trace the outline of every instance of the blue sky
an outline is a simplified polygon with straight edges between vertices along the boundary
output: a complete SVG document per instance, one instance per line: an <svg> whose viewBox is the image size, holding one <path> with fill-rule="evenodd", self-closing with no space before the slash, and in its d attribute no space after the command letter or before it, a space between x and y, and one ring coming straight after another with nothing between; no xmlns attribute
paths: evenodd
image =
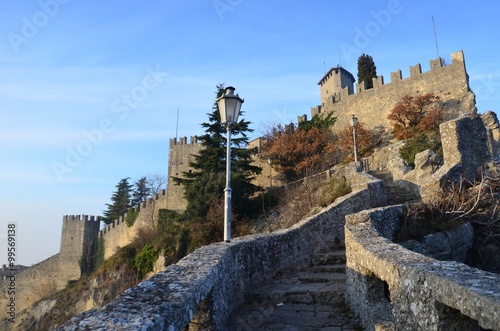
<svg viewBox="0 0 500 331"><path fill-rule="evenodd" d="M62 215L83 214L100 215L120 179L126 177L136 180L145 175L167 172L169 138L175 137L177 108L180 114L178 136L189 136L202 133L199 123L205 121L213 103L216 83L232 84L244 100L245 118L252 122L255 138L271 124L295 122L298 115L310 114L310 107L319 104L319 88L316 84L327 69L340 63L356 76L356 58L364 52L374 57L379 75L390 81L390 72L402 69L404 78L409 76L409 66L420 62L424 72L429 70L428 60L437 57L432 24L432 15L436 24L440 55L450 61L450 52L464 51L471 87L476 94L478 111L498 110L500 79L498 23L499 4L495 1L468 2L448 1L318 1L204 0L99 1L55 0L25 1L6 0L1 3L0 18L0 198L2 210L0 221L0 264L7 262L6 240L7 223L17 223L18 262L29 266L59 252Z"/></svg>

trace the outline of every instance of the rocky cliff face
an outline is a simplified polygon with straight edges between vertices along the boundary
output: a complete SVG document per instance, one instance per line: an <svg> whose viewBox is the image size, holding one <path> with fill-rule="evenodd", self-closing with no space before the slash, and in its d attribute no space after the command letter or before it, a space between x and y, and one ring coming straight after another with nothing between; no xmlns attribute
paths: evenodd
<svg viewBox="0 0 500 331"><path fill-rule="evenodd" d="M37 303L30 308L19 313L16 318L16 323L4 322L0 325L0 330L28 330L32 331L51 330L74 316L92 308L100 308L121 294L128 288L137 284L136 272L126 265L115 266L112 271L100 273L94 277L89 276L83 277L78 282L74 282L51 298L45 299Z"/></svg>

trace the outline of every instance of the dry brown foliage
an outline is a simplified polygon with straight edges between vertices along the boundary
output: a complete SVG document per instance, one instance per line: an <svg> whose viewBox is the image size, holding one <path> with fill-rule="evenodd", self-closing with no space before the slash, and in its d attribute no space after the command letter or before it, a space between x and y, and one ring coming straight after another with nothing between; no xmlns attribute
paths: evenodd
<svg viewBox="0 0 500 331"><path fill-rule="evenodd" d="M443 118L443 110L439 103L439 97L431 93L417 96L416 97L408 95L403 96L400 102L396 104L388 116L388 118L394 126L394 134L396 138L401 140L410 138L418 133L428 131L437 131Z"/></svg>
<svg viewBox="0 0 500 331"><path fill-rule="evenodd" d="M288 181L300 179L321 171L332 165L332 156L335 150L334 137L330 130L314 128L308 130L298 129L289 126L285 128L279 126L273 129L271 133L267 135L267 140L262 149L262 157L271 159L274 168L285 175Z"/></svg>
<svg viewBox="0 0 500 331"><path fill-rule="evenodd" d="M403 221L403 228L400 241L420 237L428 233L451 229L465 222L470 222L474 225L477 232L476 239L480 245L491 240L500 241L500 175L495 171L483 171L478 180L473 182L465 180L455 183L451 182L445 190L437 195L431 203L414 205L407 209Z"/></svg>
<svg viewBox="0 0 500 331"><path fill-rule="evenodd" d="M356 125L356 144L358 152L358 157L363 157L369 154L372 150L374 146L373 141L373 136L369 130L365 129L362 122L358 121ZM346 160L351 161L354 159L354 150L353 129L350 125L345 125L343 129L337 134L338 140L337 144L339 149L344 155L348 155Z"/></svg>

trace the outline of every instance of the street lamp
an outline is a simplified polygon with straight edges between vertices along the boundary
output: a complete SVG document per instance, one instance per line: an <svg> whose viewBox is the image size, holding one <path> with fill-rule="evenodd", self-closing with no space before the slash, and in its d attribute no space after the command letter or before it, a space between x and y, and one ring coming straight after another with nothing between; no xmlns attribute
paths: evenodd
<svg viewBox="0 0 500 331"><path fill-rule="evenodd" d="M357 150L356 139L356 129L357 119L354 114L352 114L351 119L351 124L353 127L353 136L354 154L354 159L356 163L358 160Z"/></svg>
<svg viewBox="0 0 500 331"><path fill-rule="evenodd" d="M235 87L229 86L225 90L223 95L217 99L218 106L222 123L226 125L227 135L227 144L226 167L226 187L224 190L225 194L225 203L224 208L225 212L224 219L224 242L231 242L231 206L232 190L230 186L231 176L231 128L237 121L240 112L241 106L244 100L240 98L238 94L234 94Z"/></svg>

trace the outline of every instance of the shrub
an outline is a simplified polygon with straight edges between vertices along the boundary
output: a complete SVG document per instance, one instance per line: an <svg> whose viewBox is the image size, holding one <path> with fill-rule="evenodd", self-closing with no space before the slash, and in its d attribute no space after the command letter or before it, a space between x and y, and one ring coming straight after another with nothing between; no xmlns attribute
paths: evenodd
<svg viewBox="0 0 500 331"><path fill-rule="evenodd" d="M443 118L443 112L442 108L439 104L439 97L431 93L416 96L404 95L400 101L395 105L388 117L392 124L395 137L400 140L410 138L421 132L437 132L440 124Z"/></svg>
<svg viewBox="0 0 500 331"><path fill-rule="evenodd" d="M405 145L399 150L399 154L410 166L414 167L415 155L425 150L430 149L434 151L438 156L442 157L443 155L442 147L441 142L438 138L432 135L424 133L420 133L407 140Z"/></svg>
<svg viewBox="0 0 500 331"><path fill-rule="evenodd" d="M313 127L307 129L296 128L292 125L284 127L280 126L271 129L271 132L267 134L267 139L262 148L262 157L271 159L273 168L284 175L288 182L298 180L324 170L333 165L333 157L335 149L334 137L331 131L328 129Z"/></svg>
<svg viewBox="0 0 500 331"><path fill-rule="evenodd" d="M141 279L145 276L144 275L152 271L153 271L154 264L158 258L159 252L150 244L146 244L142 249L136 256L134 262L134 268L138 273L138 278Z"/></svg>
<svg viewBox="0 0 500 331"><path fill-rule="evenodd" d="M159 209L158 212L157 220L158 228L159 231L166 231L168 228L172 226L172 222L177 222L182 220L182 215L172 210L166 209Z"/></svg>
<svg viewBox="0 0 500 331"><path fill-rule="evenodd" d="M98 240L97 245L96 259L95 263L95 267L96 269L100 267L100 266L104 261L105 251L104 238L100 237Z"/></svg>
<svg viewBox="0 0 500 331"><path fill-rule="evenodd" d="M397 241L404 241L410 239L419 239L424 235L434 232L449 230L465 222L471 222L475 228L475 241L480 245L491 242L497 242L500 246L500 212L498 207L500 203L500 176L496 171L491 169L486 173L478 175L481 179L474 182L463 180L457 183L450 182L442 192L437 192L433 200L424 204L418 204L409 206L404 213L402 226Z"/></svg>
<svg viewBox="0 0 500 331"><path fill-rule="evenodd" d="M180 234L177 245L176 254L176 259L179 260L181 259L189 253L189 247L191 243L191 237L190 230L188 229L183 229Z"/></svg>
<svg viewBox="0 0 500 331"><path fill-rule="evenodd" d="M129 227L133 226L139 214L139 211L133 208L130 208L127 213L126 216L125 222L128 227Z"/></svg>
<svg viewBox="0 0 500 331"><path fill-rule="evenodd" d="M374 139L373 134L369 130L365 129L362 122L358 121L356 125L356 145L359 158L369 155L372 151L375 145L373 141ZM352 126L345 125L343 129L337 134L338 138L337 147L348 160L354 160L353 135L353 130Z"/></svg>
<svg viewBox="0 0 500 331"><path fill-rule="evenodd" d="M351 193L352 189L350 185L347 182L345 177L338 178L332 178L327 184L324 192L320 198L319 204L324 207L329 205L334 202L337 198L345 195Z"/></svg>

